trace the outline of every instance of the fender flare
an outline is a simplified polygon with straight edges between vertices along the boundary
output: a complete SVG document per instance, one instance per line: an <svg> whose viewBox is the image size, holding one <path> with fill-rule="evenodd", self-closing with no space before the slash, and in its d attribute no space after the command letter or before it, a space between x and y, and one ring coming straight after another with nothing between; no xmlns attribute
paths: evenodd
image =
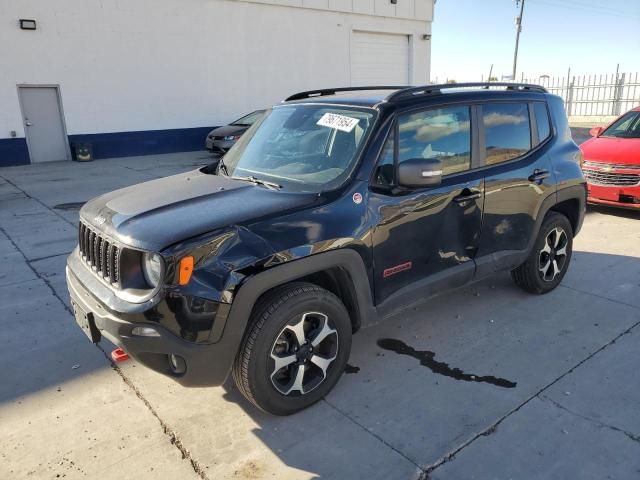
<svg viewBox="0 0 640 480"><path fill-rule="evenodd" d="M373 303L369 279L361 256L356 251L347 248L320 253L286 263L266 270L252 276L242 283L235 295L220 340L214 344L218 352L225 352L217 358L229 363L223 366L229 372L245 333L254 306L259 297L270 289L313 273L319 272L331 268L339 267L345 269L351 278L357 302L358 312L361 321L365 319L377 319L377 312Z"/></svg>
<svg viewBox="0 0 640 480"><path fill-rule="evenodd" d="M475 281L500 271L510 270L525 262L530 255L545 217L551 211L560 203L569 200L574 200L578 201L579 209L574 237L578 233L582 224L586 207L586 188L584 184L577 184L560 189L550 194L542 200L537 212L531 236L525 248L521 250L511 250L500 252L496 252L485 257L475 259L476 263L476 268Z"/></svg>
<svg viewBox="0 0 640 480"><path fill-rule="evenodd" d="M574 231L574 237L578 234L581 229L585 216L587 204L587 185L586 182L559 189L557 192L557 198L556 203L560 203L569 200L577 200L579 204L579 208L577 221L575 230Z"/></svg>
<svg viewBox="0 0 640 480"><path fill-rule="evenodd" d="M586 190L584 184L579 184L559 189L553 194L546 197L543 201L538 211L534 229L535 235L532 235L526 250L527 257L534 244L541 227L542 223L548 212L553 210L556 205L567 200L577 200L579 205L577 228L574 232L574 237L579 232L584 218L584 213L586 209Z"/></svg>

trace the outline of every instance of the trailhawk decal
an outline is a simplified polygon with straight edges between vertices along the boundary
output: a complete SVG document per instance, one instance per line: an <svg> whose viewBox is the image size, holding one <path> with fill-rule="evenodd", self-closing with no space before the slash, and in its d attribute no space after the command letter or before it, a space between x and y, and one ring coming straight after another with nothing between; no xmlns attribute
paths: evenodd
<svg viewBox="0 0 640 480"><path fill-rule="evenodd" d="M317 125L336 129L347 133L352 131L358 123L359 119L354 118L332 113L325 113L320 119L317 123Z"/></svg>
<svg viewBox="0 0 640 480"><path fill-rule="evenodd" d="M412 262L407 262L402 264L383 270L383 278L387 278L395 274L408 270L412 268Z"/></svg>

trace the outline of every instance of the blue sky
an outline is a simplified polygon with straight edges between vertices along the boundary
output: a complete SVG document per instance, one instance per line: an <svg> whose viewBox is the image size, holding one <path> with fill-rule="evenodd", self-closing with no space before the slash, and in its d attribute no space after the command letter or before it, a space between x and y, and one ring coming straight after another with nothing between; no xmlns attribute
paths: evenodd
<svg viewBox="0 0 640 480"><path fill-rule="evenodd" d="M553 76L566 75L569 66L575 74L614 73L618 62L622 72L640 72L640 0L526 0L520 46L517 78L524 71L525 77L546 74ZM515 40L515 18L519 12L514 0L437 0L432 35L432 81L444 82L447 78L462 81L480 80L481 73L486 78L493 62L493 75L499 77L511 73Z"/></svg>

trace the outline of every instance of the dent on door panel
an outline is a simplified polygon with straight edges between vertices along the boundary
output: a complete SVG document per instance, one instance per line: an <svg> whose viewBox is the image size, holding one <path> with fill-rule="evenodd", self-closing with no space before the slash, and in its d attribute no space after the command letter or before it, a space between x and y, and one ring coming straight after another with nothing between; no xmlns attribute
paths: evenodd
<svg viewBox="0 0 640 480"><path fill-rule="evenodd" d="M533 182L528 179L536 168L552 172L552 165L546 154L539 158L521 162L521 166L508 165L503 173L494 173L486 178L485 187L485 201L483 221L483 232L478 257L495 252L519 250L525 250L534 231L534 226L542 204L545 198L553 192L553 179L550 177L539 182Z"/></svg>
<svg viewBox="0 0 640 480"><path fill-rule="evenodd" d="M445 186L421 193L412 194L401 198L372 194L369 201L374 223L378 222L374 234L374 263L376 291L376 303L380 302L402 289L439 273L450 272L460 265L471 262L478 246L482 205L482 198L471 200L465 204L457 204L452 199L460 194L468 184ZM481 189L481 181L474 181L472 187Z"/></svg>

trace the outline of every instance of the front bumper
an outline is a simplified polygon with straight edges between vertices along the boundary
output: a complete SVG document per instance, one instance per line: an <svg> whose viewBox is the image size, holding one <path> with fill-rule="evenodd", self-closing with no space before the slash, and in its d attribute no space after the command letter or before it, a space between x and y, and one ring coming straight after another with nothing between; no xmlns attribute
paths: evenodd
<svg viewBox="0 0 640 480"><path fill-rule="evenodd" d="M208 344L194 343L183 339L158 323L132 321L125 319L127 315L111 310L85 288L71 268L67 265L66 273L68 287L72 301L83 311L91 316L100 334L116 345L122 348L132 357L149 368L172 378L182 385L192 387L222 385L229 374L239 343L233 335L226 339L222 338L216 343ZM168 355L176 355L183 358L187 367L184 373L175 374L169 366ZM160 336L150 337L133 335L132 331L136 326L153 328Z"/></svg>
<svg viewBox="0 0 640 480"><path fill-rule="evenodd" d="M606 205L621 208L640 210L640 186L626 187L608 186L588 184L588 197L587 199L588 203Z"/></svg>
<svg viewBox="0 0 640 480"><path fill-rule="evenodd" d="M205 145L206 149L213 153L217 153L224 154L234 145L235 141L226 141L222 140L214 139L207 137Z"/></svg>
<svg viewBox="0 0 640 480"><path fill-rule="evenodd" d="M585 160L583 167L583 172L587 181L588 191L587 203L606 205L621 208L640 209L640 166L632 164L628 165L601 162L594 160Z"/></svg>

